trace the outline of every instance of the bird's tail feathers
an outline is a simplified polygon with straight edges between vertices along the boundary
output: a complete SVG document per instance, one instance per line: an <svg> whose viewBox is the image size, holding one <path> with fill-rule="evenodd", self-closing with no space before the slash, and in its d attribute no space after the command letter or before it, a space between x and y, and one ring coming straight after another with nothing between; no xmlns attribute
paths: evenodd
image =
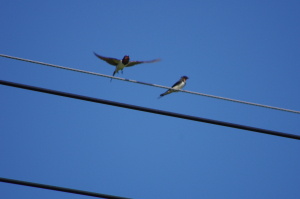
<svg viewBox="0 0 300 199"><path fill-rule="evenodd" d="M163 94L162 94L156 99L159 99L165 95Z"/></svg>
<svg viewBox="0 0 300 199"><path fill-rule="evenodd" d="M172 92L173 91L170 90L166 91L166 92L161 94L158 98L159 99L164 96Z"/></svg>
<svg viewBox="0 0 300 199"><path fill-rule="evenodd" d="M116 69L113 74L114 77L117 72L118 72L117 69ZM111 82L113 78L111 78L110 82Z"/></svg>

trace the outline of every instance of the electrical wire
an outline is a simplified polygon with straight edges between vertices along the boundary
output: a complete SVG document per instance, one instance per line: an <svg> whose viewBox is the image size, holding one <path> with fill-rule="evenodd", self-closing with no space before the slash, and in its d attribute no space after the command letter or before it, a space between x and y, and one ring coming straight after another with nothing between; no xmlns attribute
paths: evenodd
<svg viewBox="0 0 300 199"><path fill-rule="evenodd" d="M128 199L130 198L126 198L117 196L108 195L99 193L85 191L74 189L67 188L55 186L43 184L35 183L24 181L17 180L5 178L0 177L0 181L2 182L16 184L20 185L29 186L33 187L46 189L58 191L65 192L82 195L91 196L100 198L115 199Z"/></svg>
<svg viewBox="0 0 300 199"><path fill-rule="evenodd" d="M11 82L0 80L0 84L29 90L41 92L60 96L77 99L82 100L109 105L126 108L141 111L152 113L184 119L202 122L234 128L251 131L267 134L284 137L289 138L300 140L300 136L298 135L290 134L274 131L247 126L231 123L214 120L203 118L192 116L176 113L144 107L127 104L111 101L95 98L80 95L69 93L53 90L27 85Z"/></svg>
<svg viewBox="0 0 300 199"><path fill-rule="evenodd" d="M42 62L35 61L27 59L1 54L0 55L1 56L7 58L33 63L42 65L49 66L62 69L78 72L87 74L99 76L108 78L112 79L111 78L124 81L146 85L151 86L167 89L170 89L182 92L208 97L229 101L239 103L256 106L272 109L288 112L300 114L300 111L293 110L276 107L260 104L249 102L222 97L207 94L190 91L184 90L172 89L174 88L159 85L147 83L139 81L133 80L107 75L77 69L65 67L57 65L50 64Z"/></svg>

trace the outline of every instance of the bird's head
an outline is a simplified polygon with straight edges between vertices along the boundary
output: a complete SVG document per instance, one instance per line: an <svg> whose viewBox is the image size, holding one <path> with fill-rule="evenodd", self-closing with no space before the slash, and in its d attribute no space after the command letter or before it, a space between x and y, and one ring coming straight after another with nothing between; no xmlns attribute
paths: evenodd
<svg viewBox="0 0 300 199"><path fill-rule="evenodd" d="M128 63L130 59L128 55L125 55L122 60L122 62L124 65L128 64Z"/></svg>
<svg viewBox="0 0 300 199"><path fill-rule="evenodd" d="M190 79L186 76L182 76L181 78L184 80Z"/></svg>

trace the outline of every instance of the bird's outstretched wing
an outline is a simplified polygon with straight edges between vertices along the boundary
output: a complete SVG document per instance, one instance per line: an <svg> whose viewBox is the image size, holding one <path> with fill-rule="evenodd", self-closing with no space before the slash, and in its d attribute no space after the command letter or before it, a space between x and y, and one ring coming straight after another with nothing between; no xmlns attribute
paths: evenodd
<svg viewBox="0 0 300 199"><path fill-rule="evenodd" d="M101 56L97 54L94 52L94 53L96 56L104 61L105 61L109 64L116 66L117 66L120 61L120 60L113 58Z"/></svg>
<svg viewBox="0 0 300 199"><path fill-rule="evenodd" d="M126 67L130 67L136 65L136 64L147 63L152 63L160 61L162 59L154 59L156 60L146 61L130 61Z"/></svg>

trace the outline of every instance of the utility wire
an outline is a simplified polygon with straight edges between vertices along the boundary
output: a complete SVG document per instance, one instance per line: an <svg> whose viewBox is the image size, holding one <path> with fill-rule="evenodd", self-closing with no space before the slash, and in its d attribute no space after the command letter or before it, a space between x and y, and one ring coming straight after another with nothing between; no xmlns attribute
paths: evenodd
<svg viewBox="0 0 300 199"><path fill-rule="evenodd" d="M290 134L274 131L263 129L247 126L231 123L230 123L214 120L203 118L192 116L176 113L144 107L127 104L111 101L95 98L80 95L69 93L53 90L21 84L13 82L3 81L5 80L0 80L0 84L29 90L41 92L60 96L71 98L88 101L92 102L105 104L120 107L136 110L141 111L153 113L162 115L174 117L201 122L224 126L251 131L267 134L279 136L289 138L300 140L300 136L298 135Z"/></svg>
<svg viewBox="0 0 300 199"><path fill-rule="evenodd" d="M82 195L91 196L100 198L115 199L130 199L128 198L115 196L98 193L85 191L73 189L61 187L48 185L44 184L34 183L25 181L21 181L12 179L4 178L0 177L0 181L3 182L15 184L29 186L33 187L46 189L58 191L72 193Z"/></svg>
<svg viewBox="0 0 300 199"><path fill-rule="evenodd" d="M192 94L204 96L218 99L230 101L240 103L257 106L272 109L288 112L290 112L300 114L300 111L293 110L276 107L265 105L249 102L222 97L207 94L190 91L184 90L172 89L174 88L159 85L147 83L139 81L133 80L117 77L87 71L71 68L55 65L42 62L35 61L16 57L2 54L0 54L0 56L7 58L33 63L42 65L49 66L72 71L84 73L92 75L100 76L112 79L111 78L124 81L146 85L151 86L167 89L170 89L178 91Z"/></svg>

